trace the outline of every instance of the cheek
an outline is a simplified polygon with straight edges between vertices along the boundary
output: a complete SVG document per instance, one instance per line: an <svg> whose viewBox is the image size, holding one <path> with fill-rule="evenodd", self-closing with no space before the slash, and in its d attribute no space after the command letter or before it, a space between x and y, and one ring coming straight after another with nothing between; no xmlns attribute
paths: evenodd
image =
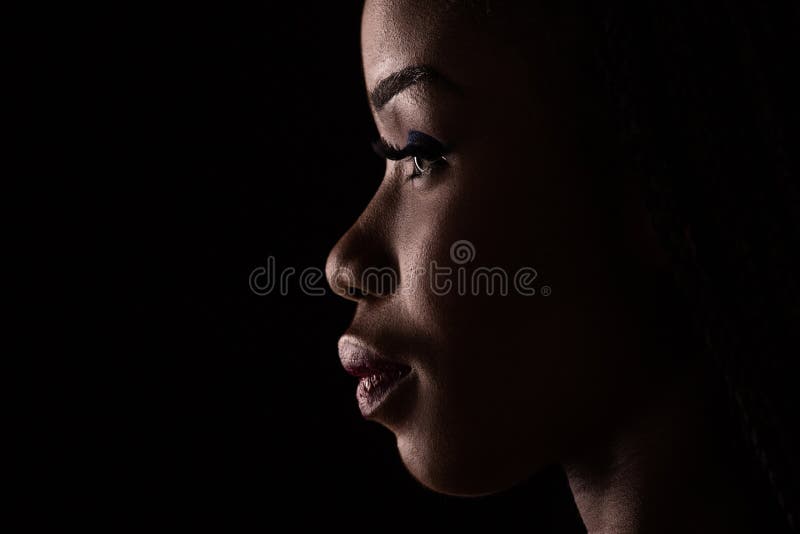
<svg viewBox="0 0 800 534"><path fill-rule="evenodd" d="M528 175L532 171L506 162L495 165L492 156L480 161L455 161L454 168L428 187L417 190L406 183L398 202L397 251L403 287L400 299L420 330L429 334L443 348L464 344L488 350L498 337L502 340L530 337L539 327L552 330L554 299L542 295L542 289L569 294L568 286L574 285L575 267L582 263L565 249L576 241L575 222L566 220L567 214L576 212L575 206L570 206L569 186L559 192L553 184L566 182L551 173L546 183L534 183ZM516 358L531 348L515 346L513 352Z"/></svg>
<svg viewBox="0 0 800 534"><path fill-rule="evenodd" d="M584 347L590 343L581 334L590 318L585 317L602 281L590 262L598 246L591 234L590 201L582 191L574 169L544 162L535 169L488 156L483 161L463 162L459 168L471 171L448 177L440 185L427 191L410 191L405 197L403 233L407 252L401 258L403 273L424 272L426 276L417 276L405 300L409 313L434 340L438 349L435 365L447 369L441 379L465 390L464 397L481 398L486 391L497 400L551 402L581 380L581 362L591 359ZM501 297L496 279L476 276L479 269L495 272L505 281L508 294ZM430 275L433 265L448 273L435 284ZM527 273L521 292L514 279L522 269ZM450 291L434 292L432 286L440 288L446 283ZM541 290L546 287L551 293L546 297ZM496 294L488 295L489 284Z"/></svg>
<svg viewBox="0 0 800 534"><path fill-rule="evenodd" d="M557 452L563 448L571 418L562 411L565 407L560 398L563 381L559 372L552 368L552 363L543 362L536 350L548 351L552 347L531 347L529 343L519 343L489 329L460 330L433 353L437 359L436 366L423 368L420 379L418 408L405 427L397 432L399 450L408 469L420 481L440 492L471 495L494 492L512 486L541 468L558 460Z"/></svg>
<svg viewBox="0 0 800 534"><path fill-rule="evenodd" d="M430 338L434 351L425 363L443 403L474 402L479 405L466 410L455 407L447 411L453 417L479 409L494 419L498 410L511 413L508 406L521 407L523 398L528 402L549 397L547 389L558 372L558 334L553 330L557 317L553 312L554 299L540 295L543 286L557 284L558 280L548 280L547 275L557 272L542 260L554 255L541 252L552 248L551 239L559 240L555 232L537 231L529 221L534 218L530 208L531 190L520 187L520 181L508 171L506 175L508 187L485 177L465 174L451 176L429 191L406 190L400 216L402 240L400 259L401 272L407 281L402 298L408 316L417 322L416 329ZM518 284L517 272L525 269L524 284Z"/></svg>

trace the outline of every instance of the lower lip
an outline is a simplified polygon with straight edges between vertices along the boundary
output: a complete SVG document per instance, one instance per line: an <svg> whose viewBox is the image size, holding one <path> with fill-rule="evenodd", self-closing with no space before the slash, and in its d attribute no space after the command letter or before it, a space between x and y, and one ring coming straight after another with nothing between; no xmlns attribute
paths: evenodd
<svg viewBox="0 0 800 534"><path fill-rule="evenodd" d="M363 417L368 418L377 412L379 408L388 402L403 385L409 381L410 375L410 369L398 369L379 372L371 375L362 377L358 385L356 394L361 412Z"/></svg>

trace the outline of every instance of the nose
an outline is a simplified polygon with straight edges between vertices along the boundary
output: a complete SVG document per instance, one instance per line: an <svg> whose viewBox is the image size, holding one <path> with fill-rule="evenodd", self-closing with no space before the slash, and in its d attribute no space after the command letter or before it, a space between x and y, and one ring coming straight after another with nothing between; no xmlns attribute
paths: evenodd
<svg viewBox="0 0 800 534"><path fill-rule="evenodd" d="M397 289L399 277L396 257L393 252L392 241L391 217L387 215L388 211L386 206L379 206L380 198L377 194L370 204L348 231L344 234L330 252L326 264L326 278L332 290L341 297L355 301L370 298L382 298L391 294Z"/></svg>

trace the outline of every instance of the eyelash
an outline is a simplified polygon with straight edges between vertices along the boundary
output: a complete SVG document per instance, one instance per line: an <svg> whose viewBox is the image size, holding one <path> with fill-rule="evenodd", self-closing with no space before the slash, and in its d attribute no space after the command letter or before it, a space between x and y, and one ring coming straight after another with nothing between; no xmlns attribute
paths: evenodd
<svg viewBox="0 0 800 534"><path fill-rule="evenodd" d="M402 149L390 143L382 138L373 143L373 149L378 155L387 160L398 161L404 160L411 157L414 165L414 171L407 179L413 180L429 173L433 170L432 167L426 169L421 165L421 161L428 161L432 166L436 166L447 163L441 143L432 138L423 134L418 134L425 139L430 139L430 146L426 146L426 143L409 143Z"/></svg>

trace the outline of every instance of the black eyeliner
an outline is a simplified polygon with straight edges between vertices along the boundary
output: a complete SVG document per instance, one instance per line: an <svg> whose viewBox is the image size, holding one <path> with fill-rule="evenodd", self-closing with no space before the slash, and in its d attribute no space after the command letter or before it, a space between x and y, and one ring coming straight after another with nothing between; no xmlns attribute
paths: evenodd
<svg viewBox="0 0 800 534"><path fill-rule="evenodd" d="M402 149L390 143L382 137L372 144L373 150L380 156L389 160L396 161L411 157L420 157L426 159L436 159L442 157L448 151L444 145L434 138L424 133L413 130L409 132L406 146Z"/></svg>

